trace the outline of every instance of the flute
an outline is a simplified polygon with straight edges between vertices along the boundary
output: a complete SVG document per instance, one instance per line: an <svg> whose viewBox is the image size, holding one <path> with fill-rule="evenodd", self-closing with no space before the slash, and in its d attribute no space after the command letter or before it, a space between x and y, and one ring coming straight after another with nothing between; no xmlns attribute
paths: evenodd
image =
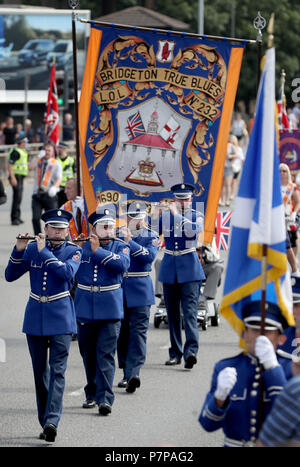
<svg viewBox="0 0 300 467"><path fill-rule="evenodd" d="M24 236L20 235L16 237L16 239L25 240L36 240L36 237L34 236ZM52 241L57 241L61 242L62 241L66 241L66 239L51 237L46 237L45 240ZM80 242L89 241L90 239L90 237L86 237L79 239L75 239L69 241L76 242Z"/></svg>

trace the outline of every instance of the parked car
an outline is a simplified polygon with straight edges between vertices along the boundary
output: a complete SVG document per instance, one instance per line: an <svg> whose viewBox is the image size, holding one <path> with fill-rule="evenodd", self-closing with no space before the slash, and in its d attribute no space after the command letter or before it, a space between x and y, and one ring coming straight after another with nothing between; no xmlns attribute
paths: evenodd
<svg viewBox="0 0 300 467"><path fill-rule="evenodd" d="M71 40L58 40L55 45L53 50L47 56L47 66L49 71L53 62L53 58L55 55L56 70L60 69L71 68L72 63L73 49L73 44Z"/></svg>
<svg viewBox="0 0 300 467"><path fill-rule="evenodd" d="M47 54L54 48L54 41L46 39L42 39L40 40L29 40L18 54L18 61L20 65L24 66L30 66L34 67L47 59Z"/></svg>

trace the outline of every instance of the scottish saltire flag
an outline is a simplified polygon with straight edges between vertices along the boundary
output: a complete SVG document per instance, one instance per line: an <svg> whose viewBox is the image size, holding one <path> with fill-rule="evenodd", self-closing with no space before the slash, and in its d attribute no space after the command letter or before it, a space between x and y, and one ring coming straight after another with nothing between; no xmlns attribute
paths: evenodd
<svg viewBox="0 0 300 467"><path fill-rule="evenodd" d="M130 26L101 25L92 21L80 101L79 116L82 174L86 205L89 213L95 210L98 203L113 202L117 207L127 200L144 202L150 210L152 204L174 198L170 189L174 184L191 183L195 186L194 203L203 203L205 215L205 241L210 243L214 235L217 210L223 178L223 172L228 138L245 43L234 43L226 39L214 41L204 37L200 38L170 31L144 30Z"/></svg>
<svg viewBox="0 0 300 467"><path fill-rule="evenodd" d="M216 222L216 238L215 238L217 250L221 250L226 251L228 250L229 241L230 227L232 212L230 211L222 211L217 213Z"/></svg>
<svg viewBox="0 0 300 467"><path fill-rule="evenodd" d="M262 257L263 244L267 244L267 284L266 299L279 305L289 324L293 324L291 293L291 286L287 283L286 232L283 206L280 188L279 163L275 125L275 52L273 48L268 50L258 93L255 123L251 135L236 199L234 212L232 218L232 229L228 261L222 301L220 307L220 311L242 338L244 327L241 315L242 305L249 301L261 299Z"/></svg>
<svg viewBox="0 0 300 467"><path fill-rule="evenodd" d="M140 135L145 133L145 129L139 112L137 112L129 117L127 121L127 125L125 129L126 129L129 139L132 139Z"/></svg>

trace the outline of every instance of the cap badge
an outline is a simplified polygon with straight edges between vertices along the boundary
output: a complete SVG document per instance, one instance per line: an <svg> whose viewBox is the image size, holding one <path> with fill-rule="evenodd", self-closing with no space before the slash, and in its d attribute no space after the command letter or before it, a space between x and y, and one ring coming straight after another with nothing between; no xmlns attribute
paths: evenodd
<svg viewBox="0 0 300 467"><path fill-rule="evenodd" d="M60 214L62 214L60 210L58 212L57 210L57 215L60 216L62 215Z"/></svg>

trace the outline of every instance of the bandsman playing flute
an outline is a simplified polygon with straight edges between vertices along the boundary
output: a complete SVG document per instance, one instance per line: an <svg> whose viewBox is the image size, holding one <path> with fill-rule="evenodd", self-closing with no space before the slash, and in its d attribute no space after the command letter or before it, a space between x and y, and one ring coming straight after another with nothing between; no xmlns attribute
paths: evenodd
<svg viewBox="0 0 300 467"><path fill-rule="evenodd" d="M76 332L76 320L74 306L70 293L76 273L79 267L81 258L81 247L65 241L72 216L68 211L54 209L44 213L41 218L45 223L45 234L57 240L47 241L44 234L38 234L30 244L27 235L18 239L11 255L5 274L6 280L10 282L15 281L28 271L30 275L31 290L26 308L23 326L23 331L26 335L34 373L38 418L43 430L39 437L49 442L54 442L57 434L57 427L61 417L63 396L65 384L65 373L72 334Z"/></svg>
<svg viewBox="0 0 300 467"><path fill-rule="evenodd" d="M151 277L150 277L152 265L157 253L159 240L158 234L151 230L146 222L147 212L144 204L140 202L132 202L127 204L126 209L127 227L123 228L120 234L129 245L130 249L130 267L125 273L123 282L124 304L124 317L118 342L118 351L119 367L123 368L124 376L117 386L124 387L128 393L132 393L141 386L140 375L140 370L146 359L146 346L151 304L155 303L154 291Z"/></svg>
<svg viewBox="0 0 300 467"><path fill-rule="evenodd" d="M97 404L99 413L104 416L110 414L114 400L113 385L115 370L115 355L120 328L123 315L123 292L121 287L124 273L129 267L130 262L129 247L124 241L115 238L115 212L105 207L90 215L88 220L92 227L92 232L90 236L90 240L83 245L82 261L77 274L77 288L75 296L75 306L78 325L78 340L80 352L83 359L87 382L85 389L86 400L83 404L83 408L94 408Z"/></svg>

